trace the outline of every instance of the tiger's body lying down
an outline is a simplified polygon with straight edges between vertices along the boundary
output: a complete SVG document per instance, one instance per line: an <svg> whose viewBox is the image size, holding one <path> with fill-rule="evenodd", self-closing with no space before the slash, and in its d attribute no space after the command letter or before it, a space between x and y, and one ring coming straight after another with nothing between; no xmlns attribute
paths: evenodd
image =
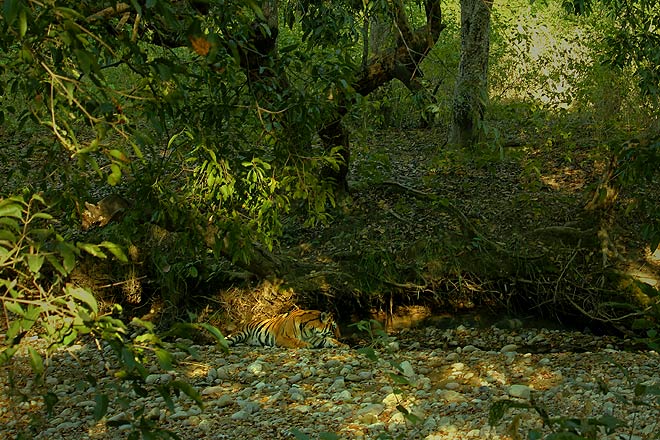
<svg viewBox="0 0 660 440"><path fill-rule="evenodd" d="M339 329L331 314L314 310L296 310L269 319L254 321L248 324L239 332L228 337L227 342L230 347L238 343L244 343L248 345L267 346L275 346L289 348L318 348L349 347L336 339L340 337Z"/></svg>

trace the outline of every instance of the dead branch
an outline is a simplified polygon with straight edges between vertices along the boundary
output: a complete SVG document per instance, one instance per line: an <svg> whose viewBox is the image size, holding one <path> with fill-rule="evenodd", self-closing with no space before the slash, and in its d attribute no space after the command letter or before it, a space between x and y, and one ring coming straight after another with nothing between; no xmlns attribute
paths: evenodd
<svg viewBox="0 0 660 440"><path fill-rule="evenodd" d="M118 2L115 6L108 7L87 17L87 21L96 21L102 19L106 19L110 17L122 14L130 9L130 5L122 2Z"/></svg>

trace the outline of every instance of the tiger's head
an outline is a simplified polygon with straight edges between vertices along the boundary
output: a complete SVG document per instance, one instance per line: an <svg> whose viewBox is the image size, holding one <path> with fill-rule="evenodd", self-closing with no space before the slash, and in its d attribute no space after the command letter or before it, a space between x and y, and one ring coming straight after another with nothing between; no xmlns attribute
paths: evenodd
<svg viewBox="0 0 660 440"><path fill-rule="evenodd" d="M319 319L323 325L324 334L325 332L329 336L333 336L338 339L341 336L339 328L336 322L332 313L324 312L320 312Z"/></svg>

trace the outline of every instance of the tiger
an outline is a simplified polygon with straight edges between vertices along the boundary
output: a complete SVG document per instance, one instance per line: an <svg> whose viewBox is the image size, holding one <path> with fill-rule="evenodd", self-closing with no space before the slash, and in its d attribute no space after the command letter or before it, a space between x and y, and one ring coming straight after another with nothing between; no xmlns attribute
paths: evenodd
<svg viewBox="0 0 660 440"><path fill-rule="evenodd" d="M349 347L336 339L340 337L339 329L331 313L322 312L317 310L295 310L269 319L252 321L243 327L238 333L231 335L226 338L228 345L232 346L239 343L244 343L248 345L291 348L344 348Z"/></svg>

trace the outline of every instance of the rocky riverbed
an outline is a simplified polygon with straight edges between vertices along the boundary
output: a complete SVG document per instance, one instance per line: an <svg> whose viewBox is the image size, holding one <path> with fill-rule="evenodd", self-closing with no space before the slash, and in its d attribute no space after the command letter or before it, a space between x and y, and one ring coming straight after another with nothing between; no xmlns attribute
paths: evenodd
<svg viewBox="0 0 660 440"><path fill-rule="evenodd" d="M53 356L42 386L32 380L27 359L19 356L14 367L1 369L0 438L73 439L104 439L127 438L141 425L145 430L165 429L184 439L242 439L319 438L364 439L387 438L416 439L524 439L532 428L546 434L560 430L562 425L545 426L537 410L521 408L509 409L498 424L489 425L489 411L503 400L535 405L551 418L576 418L577 429L592 429L595 418L604 424L593 438L622 439L654 439L660 432L659 397L646 394L660 384L660 356L651 350L626 350L626 342L617 338L541 329L502 330L497 328L475 329L460 326L453 329L427 328L402 332L374 347L373 353L350 349L295 350L236 347L228 354L210 345L191 346L199 353L196 357L174 348L175 369L163 372L153 365L142 392L117 392L126 383L117 379L111 349L93 343L74 346ZM202 396L203 409L184 393L172 396L173 410L156 387L175 381L189 382ZM107 415L95 422L94 411L106 403L100 395L108 396ZM621 420L622 426L615 427L615 420Z"/></svg>

